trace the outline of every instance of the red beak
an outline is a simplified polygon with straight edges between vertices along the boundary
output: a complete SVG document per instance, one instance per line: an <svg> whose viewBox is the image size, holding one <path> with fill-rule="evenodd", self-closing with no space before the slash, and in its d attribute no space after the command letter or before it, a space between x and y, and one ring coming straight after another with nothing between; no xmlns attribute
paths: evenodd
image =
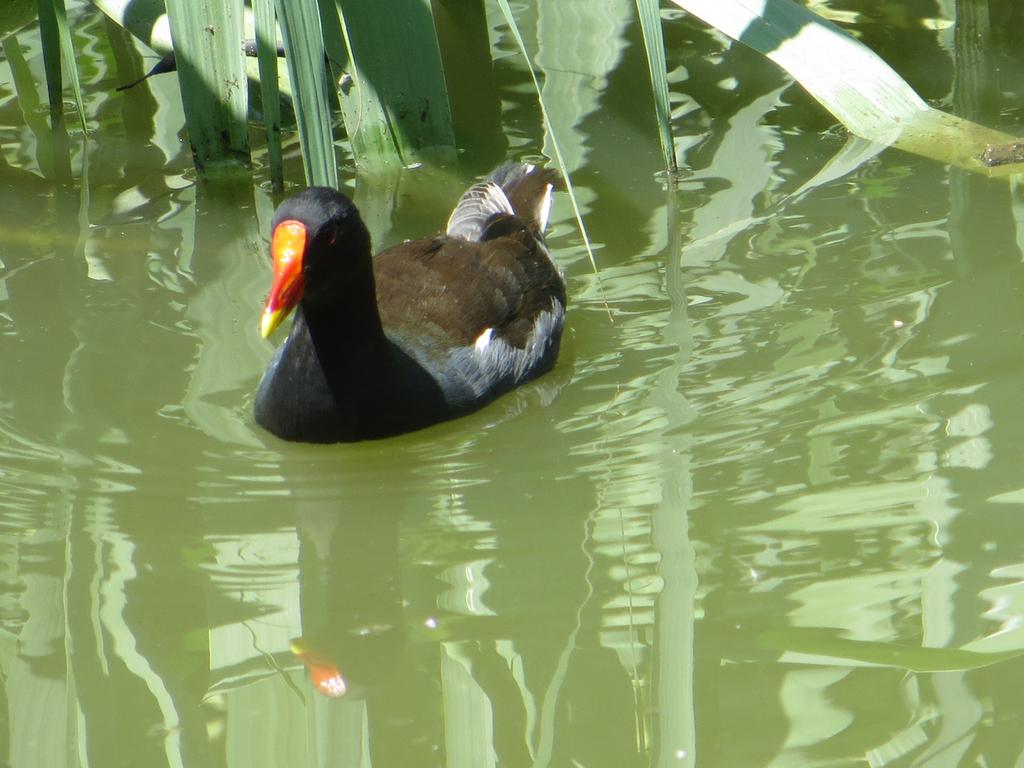
<svg viewBox="0 0 1024 768"><path fill-rule="evenodd" d="M263 337L268 338L271 334L301 300L304 284L302 269L307 236L306 226L297 220L284 220L277 225L272 233L271 250L274 276L271 289L262 314L260 330Z"/></svg>

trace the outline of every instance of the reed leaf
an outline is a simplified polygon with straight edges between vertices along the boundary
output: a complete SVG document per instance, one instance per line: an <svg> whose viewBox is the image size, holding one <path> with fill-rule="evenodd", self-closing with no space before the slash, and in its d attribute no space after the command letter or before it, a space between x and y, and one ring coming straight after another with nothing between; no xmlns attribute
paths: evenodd
<svg viewBox="0 0 1024 768"><path fill-rule="evenodd" d="M384 13L379 0L337 0L337 8L350 61L352 82L341 90L342 113L357 162L414 163L428 156L444 161L455 159L455 139L440 52L429 0L390 0Z"/></svg>
<svg viewBox="0 0 1024 768"><path fill-rule="evenodd" d="M274 4L274 0L252 0L255 25L255 34L260 81L261 98L269 168L273 190L278 192L283 189L283 165L281 141L281 114L278 75L277 37Z"/></svg>
<svg viewBox="0 0 1024 768"><path fill-rule="evenodd" d="M62 58L67 64L66 71L71 85L83 134L87 131L83 98L75 60L73 41L68 25L64 0L38 0L38 6L41 42L47 86L51 120L54 126L63 119L63 77Z"/></svg>
<svg viewBox="0 0 1024 768"><path fill-rule="evenodd" d="M331 102L319 95L322 72L314 72L320 61L309 46L328 51L328 60L339 68L339 97L343 119L358 162L414 163L427 155L444 160L455 159L455 142L442 65L428 0L392 0L383 14L379 3L362 0L320 0L321 25L314 27L316 13L297 10L306 5L315 6L314 0L277 0L278 17L286 52L297 39L297 56L288 56L288 78L281 77L280 90L293 96L303 155L315 154L306 179L321 178L323 184L336 177L333 147L330 110L317 107L321 101L328 107ZM108 16L159 53L180 52L168 33L168 24L159 2L138 3L131 0L90 0ZM246 37L253 37L251 14L245 14ZM360 57L353 63L350 52L358 50ZM299 82L304 84L302 95L296 93ZM249 68L250 77L256 77L254 65ZM344 17L340 16L339 3L344 5ZM298 32L296 26L308 24L307 28Z"/></svg>
<svg viewBox="0 0 1024 768"><path fill-rule="evenodd" d="M333 139L331 114L326 72L324 43L319 12L315 0L277 0L278 15L292 88L293 103L307 183L311 185L338 187L338 178Z"/></svg>
<svg viewBox="0 0 1024 768"><path fill-rule="evenodd" d="M61 61L61 51L56 6L59 0L38 0L38 15L40 30L40 38L51 120L56 121L62 119L63 101L63 81Z"/></svg>
<svg viewBox="0 0 1024 768"><path fill-rule="evenodd" d="M831 23L791 0L672 0L677 5L732 38L756 50L783 68L852 132L867 139L989 175L1002 175L1020 171L1020 164L1014 161L991 168L983 159L1004 149L1012 160L1013 137L929 107L904 80L875 53Z"/></svg>
<svg viewBox="0 0 1024 768"><path fill-rule="evenodd" d="M85 107L80 80L77 68L72 36L69 28L64 0L51 0L54 7L60 47L62 58L67 64L66 68L74 97L83 134L87 133L87 128Z"/></svg>
<svg viewBox="0 0 1024 768"><path fill-rule="evenodd" d="M170 25L163 0L89 0L91 4L103 12L109 19L162 57L173 56L174 48L170 31ZM242 14L243 36L245 41L255 40L255 18L250 8L245 7ZM250 82L259 82L258 59L246 56L244 65ZM279 78L279 91L283 94L290 94L290 83L283 73Z"/></svg>
<svg viewBox="0 0 1024 768"><path fill-rule="evenodd" d="M249 150L247 117L248 101L248 86L243 57L243 9L241 0L167 0L167 8L187 129L197 169L204 170L216 165L248 160Z"/></svg>
<svg viewBox="0 0 1024 768"><path fill-rule="evenodd" d="M665 52L659 4L659 0L635 0L644 41L647 63L652 85L656 120L666 170L672 179L678 174L670 122L669 99Z"/></svg>

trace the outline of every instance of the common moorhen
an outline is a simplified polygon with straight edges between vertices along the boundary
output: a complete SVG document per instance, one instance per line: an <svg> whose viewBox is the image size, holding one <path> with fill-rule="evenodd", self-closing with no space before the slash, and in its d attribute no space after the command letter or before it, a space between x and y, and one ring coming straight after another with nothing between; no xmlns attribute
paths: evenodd
<svg viewBox="0 0 1024 768"><path fill-rule="evenodd" d="M262 315L261 332L266 338L297 305L291 333L269 362L255 398L254 417L260 425L285 440L313 442L341 442L396 435L471 412L555 365L566 307L565 284L542 239L557 176L551 170L507 162L464 193L453 210L444 233L397 245L371 257L369 234L352 200L334 189L313 186L289 198L278 207L272 223L273 284Z"/></svg>

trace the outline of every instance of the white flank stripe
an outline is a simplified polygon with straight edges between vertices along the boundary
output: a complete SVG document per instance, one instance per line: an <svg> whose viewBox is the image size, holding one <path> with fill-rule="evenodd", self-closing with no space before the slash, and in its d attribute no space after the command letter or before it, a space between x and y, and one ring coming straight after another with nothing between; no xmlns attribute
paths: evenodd
<svg viewBox="0 0 1024 768"><path fill-rule="evenodd" d="M553 185L548 183L543 197L539 204L538 213L539 232L543 233L546 229L552 202L552 197Z"/></svg>
<svg viewBox="0 0 1024 768"><path fill-rule="evenodd" d="M489 327L484 330L475 340L474 347L476 351L480 352L484 351L491 342L494 331L494 329Z"/></svg>

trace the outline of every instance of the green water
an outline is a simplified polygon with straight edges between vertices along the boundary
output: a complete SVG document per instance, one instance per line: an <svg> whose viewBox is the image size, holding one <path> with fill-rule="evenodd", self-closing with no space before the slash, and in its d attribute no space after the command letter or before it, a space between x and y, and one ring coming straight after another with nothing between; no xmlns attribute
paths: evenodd
<svg viewBox="0 0 1024 768"><path fill-rule="evenodd" d="M249 416L254 388L272 349L256 329L270 274L264 244L273 201L264 186L196 187L190 169L172 75L120 94L113 90L153 62L114 44L99 17L76 6L73 17L89 113L89 142L72 127L66 154L46 131L38 34L32 27L4 41L0 81L0 766L296 766L1012 766L1024 760L1024 565L1022 208L1019 183L981 179L902 152L861 146L773 67L673 11L666 22L678 150L687 168L679 193L665 190L632 3L547 0L520 8L584 206L599 271L591 271L565 198L557 201L549 244L567 276L572 304L562 357L554 373L470 417L397 439L349 446L289 446L263 434ZM934 105L1015 134L1021 119L1022 13L1007 2L832 2L814 3L879 51ZM470 150L464 169L421 169L360 182L355 194L380 245L439 228L462 185L493 159ZM539 157L546 147L514 45L495 29L509 155ZM324 697L291 647L295 639L345 678L344 696ZM978 47L956 39L954 12L977 23Z"/></svg>

